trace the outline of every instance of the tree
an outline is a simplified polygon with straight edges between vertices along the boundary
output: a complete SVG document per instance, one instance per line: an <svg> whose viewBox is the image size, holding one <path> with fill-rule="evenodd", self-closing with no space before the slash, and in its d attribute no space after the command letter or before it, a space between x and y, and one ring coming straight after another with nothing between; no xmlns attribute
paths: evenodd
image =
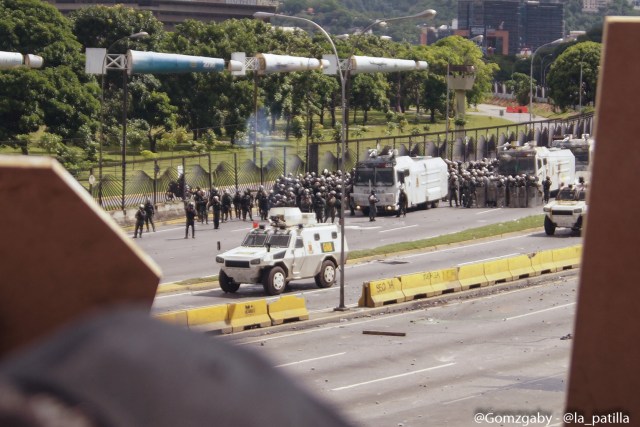
<svg viewBox="0 0 640 427"><path fill-rule="evenodd" d="M46 78L36 70L20 69L0 72L0 145L21 149L22 154L29 155L28 140L25 136L38 130L44 121L44 112L42 108L42 94L48 85Z"/></svg>
<svg viewBox="0 0 640 427"><path fill-rule="evenodd" d="M520 73L514 73L511 79L505 82L505 83L509 90L514 94L519 105L523 106L528 105L531 86L530 76L528 74Z"/></svg>
<svg viewBox="0 0 640 427"><path fill-rule="evenodd" d="M164 134L173 130L176 126L176 107L171 104L168 95L164 92L160 91L160 82L153 75L145 75L137 78L132 82L130 91L132 96L132 110L131 117L136 119L143 120L148 124L146 134L151 152L157 152L157 142Z"/></svg>
<svg viewBox="0 0 640 427"><path fill-rule="evenodd" d="M52 5L36 0L5 0L0 3L0 50L39 54L44 58L44 70L20 69L0 72L1 87L0 92L0 145L19 146L24 154L28 154L28 147L18 135L27 135L45 126L49 132L59 135L64 144L79 138L86 126L94 128L98 110L96 85L86 84L92 80L85 74L80 44L76 40L68 20Z"/></svg>
<svg viewBox="0 0 640 427"><path fill-rule="evenodd" d="M555 105L562 109L580 104L580 90L582 91L582 106L595 101L595 96L597 85L597 79L601 53L601 44L593 42L582 42L574 45L565 50L553 63L548 74L548 83L550 95ZM580 89L580 73L582 68L582 88Z"/></svg>
<svg viewBox="0 0 640 427"><path fill-rule="evenodd" d="M382 73L364 73L358 74L352 80L350 105L353 112L353 122L356 123L357 111L359 107L364 113L362 124L365 125L368 119L368 112L373 108L385 111L389 109L389 100L387 96L387 91L390 85Z"/></svg>

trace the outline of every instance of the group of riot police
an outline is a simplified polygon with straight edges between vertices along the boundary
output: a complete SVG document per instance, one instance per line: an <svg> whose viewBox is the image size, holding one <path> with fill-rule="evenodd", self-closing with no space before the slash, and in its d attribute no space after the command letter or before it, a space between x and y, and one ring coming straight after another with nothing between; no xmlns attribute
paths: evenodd
<svg viewBox="0 0 640 427"><path fill-rule="evenodd" d="M541 194L538 177L532 175L522 174L513 176L500 174L498 170L498 160L484 159L480 161L472 161L465 163L458 161L445 160L448 165L448 171L449 205L459 207L525 207L538 205Z"/></svg>
<svg viewBox="0 0 640 427"><path fill-rule="evenodd" d="M189 223L189 217L194 216L203 224L209 222L208 211L212 210L214 227L218 229L220 223L234 219L253 220L252 210L255 206L261 220L267 220L269 210L274 207L298 207L303 212L314 213L318 222L334 222L340 215L343 193L349 202L345 209L349 209L351 216L355 215L353 203L350 196L353 190L352 176L354 172L344 174L340 171L333 172L326 169L320 173L311 172L295 175L291 173L281 175L268 190L261 185L254 195L248 189L243 191L237 190L233 194L227 189L220 191L214 186L207 192L198 186L187 204L187 209L191 208L196 215L187 215L187 230L194 225ZM448 197L450 206L475 207L527 207L538 203L537 199L542 197L541 187L536 176L523 174L514 176L503 176L498 171L498 160L483 160L466 162L446 160L448 167ZM399 214L406 214L406 199L399 207Z"/></svg>
<svg viewBox="0 0 640 427"><path fill-rule="evenodd" d="M292 174L282 175L277 179L269 193L270 206L298 206L302 212L314 213L318 222L333 222L340 217L342 198L343 194L351 201L350 195L352 191L352 173L342 174L342 170L333 172L326 169L319 173L309 172L295 176ZM350 210L351 215L355 215L353 203L349 203L345 208Z"/></svg>

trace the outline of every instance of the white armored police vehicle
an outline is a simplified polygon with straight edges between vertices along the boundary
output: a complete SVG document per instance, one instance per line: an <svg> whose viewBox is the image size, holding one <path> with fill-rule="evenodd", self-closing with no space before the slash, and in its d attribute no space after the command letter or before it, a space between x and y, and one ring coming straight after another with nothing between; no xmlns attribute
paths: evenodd
<svg viewBox="0 0 640 427"><path fill-rule="evenodd" d="M370 150L369 158L356 164L353 191L351 196L356 208L362 211L367 216L369 212L369 197L374 190L379 201L376 205L377 211L396 211L399 207L398 203L401 188L406 192L408 200L408 207L436 207L441 199L448 195L448 176L447 165L441 158L424 157L397 156L393 154L385 155L377 155L375 150Z"/></svg>
<svg viewBox="0 0 640 427"><path fill-rule="evenodd" d="M566 228L570 228L575 232L580 232L582 228L585 217L587 213L586 190L582 188L565 187L559 191L555 199L542 208L545 214L544 227L546 235L553 235L557 227Z"/></svg>
<svg viewBox="0 0 640 427"><path fill-rule="evenodd" d="M538 182L541 183L549 176L551 180L550 193L555 194L560 189L562 184L572 184L575 180L575 159L574 155L570 150L566 149L524 146L505 150L501 150L498 154L498 169L500 174L506 176L515 176L524 174L534 176L538 178Z"/></svg>
<svg viewBox="0 0 640 427"><path fill-rule="evenodd" d="M301 212L297 207L279 207L270 209L269 216L271 223L269 227L261 226L250 231L245 237L241 245L216 257L216 262L221 265L219 276L219 283L222 290L229 293L236 292L241 284L262 284L267 295L276 295L282 293L289 281L314 277L318 287L325 288L330 287L335 283L337 267L341 256L341 238L340 229L336 223L317 223L314 214ZM347 255L347 246L345 241L345 259Z"/></svg>

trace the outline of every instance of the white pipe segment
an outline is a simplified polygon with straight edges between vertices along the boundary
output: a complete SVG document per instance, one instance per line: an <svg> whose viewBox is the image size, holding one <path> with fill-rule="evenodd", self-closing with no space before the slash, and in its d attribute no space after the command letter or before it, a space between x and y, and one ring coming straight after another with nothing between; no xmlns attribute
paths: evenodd
<svg viewBox="0 0 640 427"><path fill-rule="evenodd" d="M267 73L300 71L319 69L324 68L328 66L328 62L319 60L315 58L296 57L294 56L260 53L255 56L259 59L260 67L260 71Z"/></svg>
<svg viewBox="0 0 640 427"><path fill-rule="evenodd" d="M376 72L414 71L423 69L421 63L427 64L425 61L418 61L402 59L376 57L358 56L352 56L350 59L351 69L351 73Z"/></svg>

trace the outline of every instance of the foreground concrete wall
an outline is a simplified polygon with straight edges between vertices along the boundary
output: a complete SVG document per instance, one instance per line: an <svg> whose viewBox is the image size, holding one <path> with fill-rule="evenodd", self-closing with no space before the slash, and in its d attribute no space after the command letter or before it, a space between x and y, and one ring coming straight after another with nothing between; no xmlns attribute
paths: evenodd
<svg viewBox="0 0 640 427"><path fill-rule="evenodd" d="M604 37L604 52L602 56L597 101L596 145L589 199L589 211L584 243L574 343L571 365L567 405L567 410L586 416L582 423L576 420L575 425L587 425L594 414L615 414L620 411L630 417L629 425L640 424L640 400L637 395L640 382L640 345L637 329L640 324L640 269L638 265L638 247L640 240L640 230L638 226L639 200L621 183L636 182L640 156L637 137L640 132L637 103L640 96L640 57L628 49L630 40L640 40L640 18L606 18ZM621 424L625 421L621 417L611 420L606 424Z"/></svg>

